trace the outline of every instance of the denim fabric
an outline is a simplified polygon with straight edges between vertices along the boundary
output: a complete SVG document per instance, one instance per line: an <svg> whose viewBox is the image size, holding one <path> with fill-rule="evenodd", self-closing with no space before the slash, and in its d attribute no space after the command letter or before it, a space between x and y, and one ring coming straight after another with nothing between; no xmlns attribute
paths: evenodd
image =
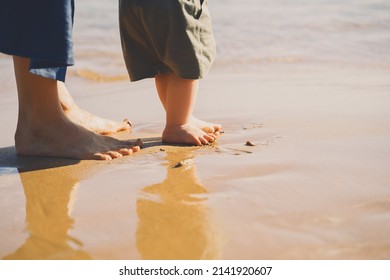
<svg viewBox="0 0 390 280"><path fill-rule="evenodd" d="M74 0L0 0L0 52L11 55L15 55L31 59L30 66L31 73L43 76L52 79L64 81L66 73L66 67L73 64L73 50L72 33L74 10Z"/></svg>

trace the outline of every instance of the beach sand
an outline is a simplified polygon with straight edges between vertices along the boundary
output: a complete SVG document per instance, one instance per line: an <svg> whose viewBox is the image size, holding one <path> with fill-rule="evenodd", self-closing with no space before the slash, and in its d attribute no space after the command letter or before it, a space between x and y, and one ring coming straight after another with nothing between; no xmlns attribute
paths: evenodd
<svg viewBox="0 0 390 280"><path fill-rule="evenodd" d="M17 112L15 84L2 84L0 111L0 196L0 259L390 259L390 253L390 94L390 77L388 68L314 66L287 64L258 65L256 71L233 71L216 67L201 84L196 110L197 117L222 124L225 132L215 145L203 147L184 147L161 145L160 134L163 128L164 114L154 89L153 79L130 84L127 80L99 82L83 78L71 70L67 85L80 106L98 115L117 120L129 118L135 127L132 133L118 133L117 138L143 138L146 147L132 156L108 162L63 160L40 158L20 158L16 156L13 141ZM12 65L4 75L12 78ZM245 145L248 140L255 146Z"/></svg>

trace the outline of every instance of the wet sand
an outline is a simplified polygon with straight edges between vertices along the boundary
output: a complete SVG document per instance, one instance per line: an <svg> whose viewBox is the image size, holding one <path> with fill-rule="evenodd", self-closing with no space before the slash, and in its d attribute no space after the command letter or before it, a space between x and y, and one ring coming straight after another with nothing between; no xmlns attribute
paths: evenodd
<svg viewBox="0 0 390 280"><path fill-rule="evenodd" d="M390 77L388 68L318 67L307 65L260 65L255 72L234 72L216 68L202 83L195 113L198 117L223 124L225 132L215 145L200 148L161 145L160 138L164 116L151 80L129 84L127 80L99 82L83 79L71 71L68 81L68 86L79 105L99 115L118 120L128 117L134 124L133 133L118 133L117 138L142 138L147 145L139 154L109 162L83 161L16 157L13 142L17 106L14 83L2 84L0 110L1 124L0 155L0 259L390 259L390 112ZM246 146L250 140L255 146Z"/></svg>

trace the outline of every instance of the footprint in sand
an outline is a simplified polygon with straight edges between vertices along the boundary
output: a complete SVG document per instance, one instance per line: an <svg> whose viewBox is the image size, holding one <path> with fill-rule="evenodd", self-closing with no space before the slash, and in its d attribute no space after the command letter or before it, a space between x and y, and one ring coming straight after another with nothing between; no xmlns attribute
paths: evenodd
<svg viewBox="0 0 390 280"><path fill-rule="evenodd" d="M262 128L263 126L263 124L259 123L247 123L249 124L245 124L243 127L244 130L248 130L253 129Z"/></svg>

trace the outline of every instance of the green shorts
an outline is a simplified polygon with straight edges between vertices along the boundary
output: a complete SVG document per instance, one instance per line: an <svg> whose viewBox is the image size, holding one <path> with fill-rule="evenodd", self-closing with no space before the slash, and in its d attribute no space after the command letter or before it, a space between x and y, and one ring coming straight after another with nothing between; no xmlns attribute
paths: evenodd
<svg viewBox="0 0 390 280"><path fill-rule="evenodd" d="M119 14L122 48L127 68L131 81L154 77L159 74L172 72L183 79L200 79L207 74L213 62L216 51L215 42L211 26L211 20L207 6L207 0L119 0Z"/></svg>

